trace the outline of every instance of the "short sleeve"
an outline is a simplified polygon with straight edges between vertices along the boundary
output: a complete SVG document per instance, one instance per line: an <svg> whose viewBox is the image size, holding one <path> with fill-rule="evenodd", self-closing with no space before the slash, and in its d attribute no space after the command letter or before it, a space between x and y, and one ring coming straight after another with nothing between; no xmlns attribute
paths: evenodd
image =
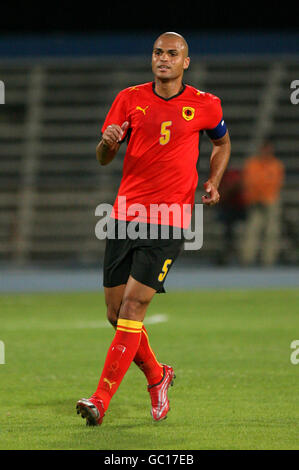
<svg viewBox="0 0 299 470"><path fill-rule="evenodd" d="M108 126L112 124L116 124L120 126L126 121L128 120L127 117L127 105L126 94L123 89L117 96L112 104L112 105L105 119L104 123L102 127L102 133L105 131Z"/></svg>

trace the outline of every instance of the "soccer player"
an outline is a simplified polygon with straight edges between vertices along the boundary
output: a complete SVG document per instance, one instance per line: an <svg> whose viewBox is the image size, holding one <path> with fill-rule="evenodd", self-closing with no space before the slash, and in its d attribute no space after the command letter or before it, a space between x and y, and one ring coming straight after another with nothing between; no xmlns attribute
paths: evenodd
<svg viewBox="0 0 299 470"><path fill-rule="evenodd" d="M203 92L183 82L183 73L189 66L188 46L182 35L172 32L168 32L159 36L154 44L152 56L152 69L155 81L130 87L121 91L113 103L102 128L102 137L96 149L97 159L101 165L107 165L113 160L122 142L127 139L127 151L124 159L123 174L112 216L117 226L121 223L130 224L136 214L129 214L119 202L126 197L126 207L141 206L147 210L137 219L145 225L149 236L153 225L161 229L163 225L163 213L151 217L150 207L154 204L182 209L179 216L175 215L168 222L170 233L168 239L163 238L159 229L157 238L136 239L118 237L107 240L104 261L104 287L108 321L117 329L107 355L97 388L89 399L83 398L77 402L77 413L86 419L86 425L100 425L111 400L133 360L146 377L151 401L151 416L156 421L165 419L169 410L168 389L175 377L173 368L158 361L150 345L147 331L143 324L147 308L155 293L165 292L163 285L167 274L182 248L184 237L177 238L174 233L176 228L182 231L189 225L191 215L185 217L185 207L194 206L194 197L198 179L196 165L198 158L198 146L201 133L205 131L212 141L209 178L204 185L206 195L202 196L202 203L208 206L216 204L219 200L218 187L230 157L230 140L223 117L220 99L212 94Z"/></svg>

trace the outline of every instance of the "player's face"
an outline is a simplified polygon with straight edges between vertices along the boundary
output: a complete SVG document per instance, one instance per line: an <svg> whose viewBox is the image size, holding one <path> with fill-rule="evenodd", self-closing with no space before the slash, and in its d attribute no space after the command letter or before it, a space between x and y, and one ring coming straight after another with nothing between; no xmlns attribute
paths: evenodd
<svg viewBox="0 0 299 470"><path fill-rule="evenodd" d="M184 72L189 66L190 59L187 55L186 47L182 41L178 38L166 37L162 37L157 40L154 45L152 57L152 70L155 76L156 77L162 80L171 80L176 79L181 76L182 77Z"/></svg>

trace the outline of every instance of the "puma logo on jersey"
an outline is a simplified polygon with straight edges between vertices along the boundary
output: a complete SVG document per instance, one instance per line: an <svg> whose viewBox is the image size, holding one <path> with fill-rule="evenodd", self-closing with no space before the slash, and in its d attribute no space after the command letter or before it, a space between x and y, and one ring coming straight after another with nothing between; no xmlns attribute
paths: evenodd
<svg viewBox="0 0 299 470"><path fill-rule="evenodd" d="M144 107L146 108L139 107L141 106L136 106L136 110L138 110L142 111L145 116L146 112L146 111L149 106Z"/></svg>
<svg viewBox="0 0 299 470"><path fill-rule="evenodd" d="M113 385L117 382L111 382L106 378L104 378L104 383L105 381L108 385L111 391Z"/></svg>

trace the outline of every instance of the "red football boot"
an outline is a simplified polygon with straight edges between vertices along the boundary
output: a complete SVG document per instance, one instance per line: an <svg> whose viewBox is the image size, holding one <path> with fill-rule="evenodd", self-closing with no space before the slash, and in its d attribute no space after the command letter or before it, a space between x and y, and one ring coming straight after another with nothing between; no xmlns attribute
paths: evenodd
<svg viewBox="0 0 299 470"><path fill-rule="evenodd" d="M151 416L155 421L159 421L165 419L170 408L167 393L169 387L173 385L175 376L173 368L162 363L164 372L163 377L160 382L156 384L148 386L148 390L150 394L152 407L151 412Z"/></svg>
<svg viewBox="0 0 299 470"><path fill-rule="evenodd" d="M83 398L78 401L76 406L77 414L81 414L81 418L86 418L86 426L96 426L101 425L105 414L103 403L97 396L93 395L88 399Z"/></svg>

